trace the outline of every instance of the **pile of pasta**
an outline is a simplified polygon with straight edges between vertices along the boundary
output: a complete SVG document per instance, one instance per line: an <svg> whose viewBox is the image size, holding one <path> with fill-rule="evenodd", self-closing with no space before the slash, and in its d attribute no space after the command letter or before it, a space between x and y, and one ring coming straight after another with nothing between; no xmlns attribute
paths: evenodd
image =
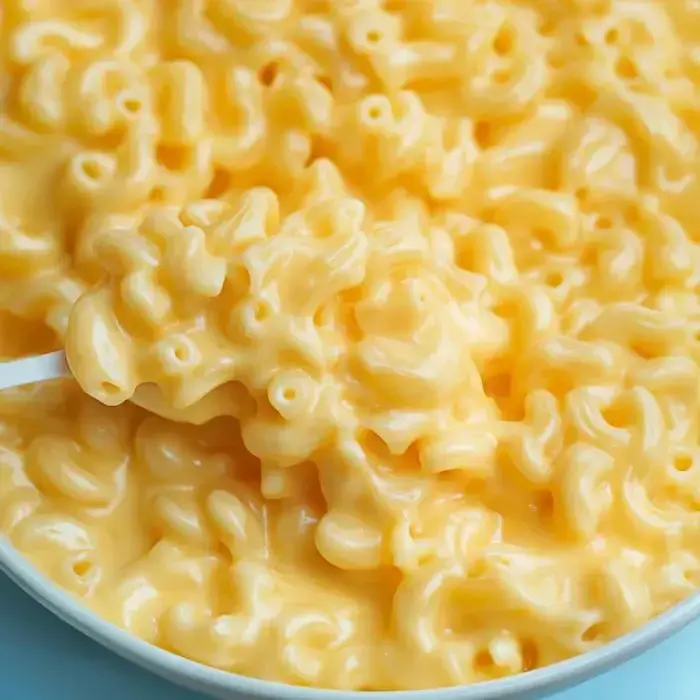
<svg viewBox="0 0 700 700"><path fill-rule="evenodd" d="M687 0L3 0L0 24L0 351L6 359L64 346L76 380L7 391L0 396L0 528L22 554L97 613L153 644L213 667L292 684L350 689L411 689L471 683L529 671L587 651L638 627L700 586L700 232L700 5ZM181 423L153 416L128 401L142 390L156 390ZM193 417L204 401L211 410L206 423Z"/></svg>

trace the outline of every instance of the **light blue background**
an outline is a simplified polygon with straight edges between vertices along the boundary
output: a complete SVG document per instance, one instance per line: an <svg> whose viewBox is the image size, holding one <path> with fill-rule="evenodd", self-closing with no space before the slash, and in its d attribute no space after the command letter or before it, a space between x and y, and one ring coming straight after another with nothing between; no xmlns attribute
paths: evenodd
<svg viewBox="0 0 700 700"><path fill-rule="evenodd" d="M178 688L118 658L53 617L0 574L0 700L207 700L203 696ZM558 696L555 700L700 700L700 621L645 655L602 677Z"/></svg>

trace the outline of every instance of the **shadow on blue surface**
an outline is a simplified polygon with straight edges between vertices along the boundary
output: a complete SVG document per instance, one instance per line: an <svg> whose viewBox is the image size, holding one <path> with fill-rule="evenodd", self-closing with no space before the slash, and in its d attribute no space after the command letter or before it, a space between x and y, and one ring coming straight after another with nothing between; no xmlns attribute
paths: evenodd
<svg viewBox="0 0 700 700"><path fill-rule="evenodd" d="M59 621L0 574L0 700L205 700L204 696L180 689L122 660ZM627 698L638 700L700 700L700 694L700 622L645 655L602 677L558 696L551 700L623 700Z"/></svg>

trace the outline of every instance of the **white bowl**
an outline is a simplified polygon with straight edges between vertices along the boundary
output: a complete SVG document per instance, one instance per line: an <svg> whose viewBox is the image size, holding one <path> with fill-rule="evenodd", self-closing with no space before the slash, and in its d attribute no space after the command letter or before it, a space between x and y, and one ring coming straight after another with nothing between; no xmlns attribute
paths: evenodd
<svg viewBox="0 0 700 700"><path fill-rule="evenodd" d="M210 668L155 647L102 620L40 573L12 547L6 539L0 538L0 569L22 589L45 607L71 626L122 657L170 681L221 700L249 700L254 697L275 700L369 700L376 698L387 700L533 700L572 687L636 656L679 631L700 615L700 591L632 633L587 654L544 668L504 679L466 686L423 691L358 692L311 689L258 680Z"/></svg>

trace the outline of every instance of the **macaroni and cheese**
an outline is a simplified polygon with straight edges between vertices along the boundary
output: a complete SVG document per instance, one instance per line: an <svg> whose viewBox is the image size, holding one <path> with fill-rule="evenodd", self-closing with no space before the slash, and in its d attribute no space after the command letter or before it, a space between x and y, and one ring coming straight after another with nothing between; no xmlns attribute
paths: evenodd
<svg viewBox="0 0 700 700"><path fill-rule="evenodd" d="M581 654L640 626L700 587L700 3L687 0L4 0L0 20L0 352L6 359L64 346L75 378L0 395L0 527L19 551L96 613L155 645L211 666L291 684L350 689L410 689L462 684L517 674ZM158 396L178 423L153 416L128 401L146 391Z"/></svg>

